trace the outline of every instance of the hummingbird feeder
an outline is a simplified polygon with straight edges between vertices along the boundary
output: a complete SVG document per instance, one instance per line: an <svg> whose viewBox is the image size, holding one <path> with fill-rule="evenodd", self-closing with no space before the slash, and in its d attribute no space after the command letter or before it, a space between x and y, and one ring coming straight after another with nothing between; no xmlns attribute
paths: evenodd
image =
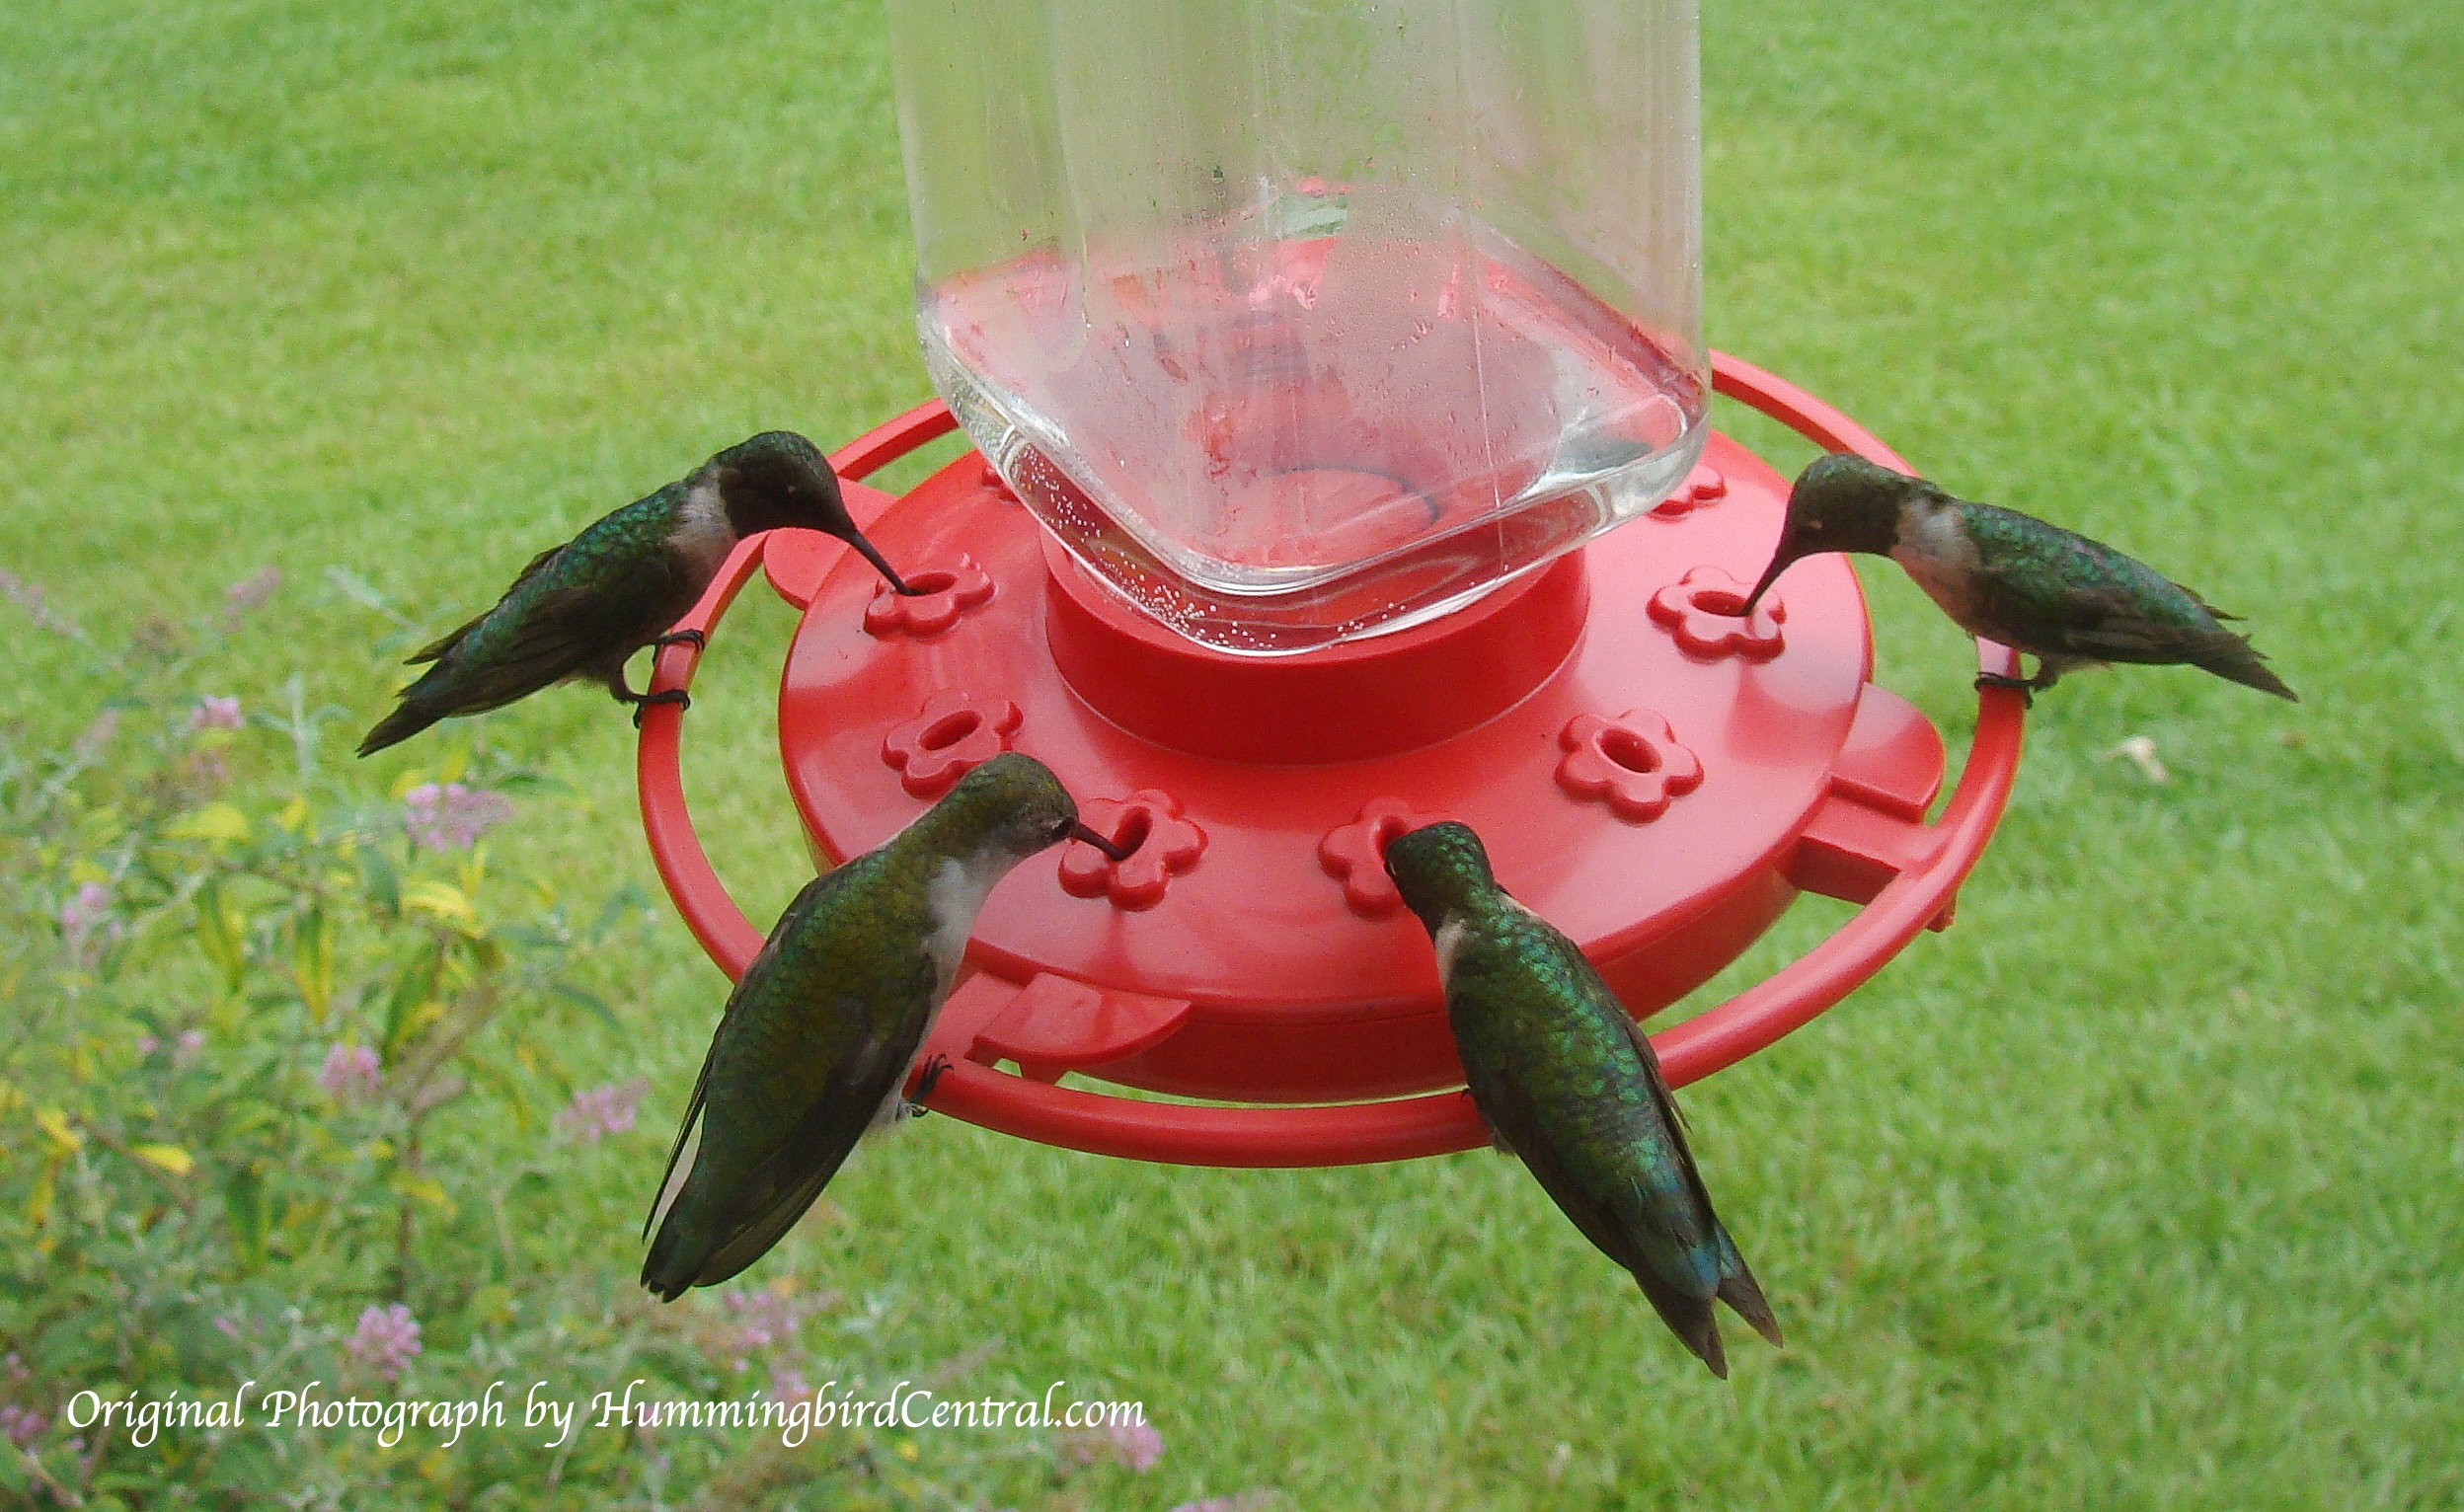
<svg viewBox="0 0 2464 1512"><path fill-rule="evenodd" d="M1473 825L1507 889L1578 942L1639 1020L1669 1006L1732 960L1807 889L1865 906L1810 955L1654 1039L1674 1086L1728 1066L1822 1013L1949 909L2007 800L2020 755L2021 699L1987 691L1964 772L1936 819L1944 743L1916 709L1874 683L1866 607L1844 557L1808 559L1745 619L1735 613L1780 531L1787 482L1707 420L1717 391L1830 448L1905 465L1842 413L1701 340L1697 27L1686 0L1174 0L890 3L925 358L942 397L835 452L854 518L918 590L901 598L834 539L785 531L741 543L684 626L709 632L756 569L803 617L785 666L778 719L787 780L815 853L840 860L879 845L983 759L1018 748L1052 766L1125 862L1073 842L1020 867L991 894L925 1053L949 1058L928 1104L988 1128L1103 1155L1230 1167L1360 1164L1469 1149L1488 1137L1465 1096L1427 938L1383 874L1382 844L1437 817ZM681 796L678 710L659 706L643 722L638 773L650 849L678 909L717 963L736 977L763 943L710 869ZM976 448L894 498L860 480L961 425ZM685 688L703 649L687 642L660 651L654 688ZM2008 650L1979 642L1986 670L2016 672Z"/></svg>

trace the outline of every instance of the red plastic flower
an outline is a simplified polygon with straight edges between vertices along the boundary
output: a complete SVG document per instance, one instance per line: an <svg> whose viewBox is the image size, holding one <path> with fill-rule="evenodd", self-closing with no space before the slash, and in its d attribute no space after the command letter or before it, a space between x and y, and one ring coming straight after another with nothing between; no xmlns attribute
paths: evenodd
<svg viewBox="0 0 2464 1512"><path fill-rule="evenodd" d="M917 592L900 596L885 584L866 608L864 630L879 639L900 634L919 639L931 638L948 630L965 613L991 600L996 589L993 579L969 557L962 555L951 568L935 568L907 574L906 581Z"/></svg>
<svg viewBox="0 0 2464 1512"><path fill-rule="evenodd" d="M1116 907L1130 912L1152 908L1164 898L1171 876L1192 870L1208 844L1204 830L1184 816L1180 800L1169 793L1148 788L1121 799L1096 799L1080 804L1081 821L1131 853L1118 864L1085 842L1071 842L1064 850L1058 873L1064 890L1077 897L1109 896Z"/></svg>
<svg viewBox="0 0 2464 1512"><path fill-rule="evenodd" d="M1707 463L1697 463L1682 484L1649 512L1655 518L1669 520L1681 518L1696 509L1713 503L1725 496L1728 487L1725 477L1717 468Z"/></svg>
<svg viewBox="0 0 2464 1512"><path fill-rule="evenodd" d="M1784 649L1785 605L1776 591L1766 592L1750 617L1738 615L1752 584L1739 582L1717 567L1696 567L1677 582L1661 588L1652 599L1647 612L1654 621L1669 631L1682 648L1694 656L1709 658L1735 655L1754 661L1770 660Z"/></svg>
<svg viewBox="0 0 2464 1512"><path fill-rule="evenodd" d="M1699 787L1704 773L1698 757L1675 738L1665 718L1651 710L1632 710L1614 719L1591 715L1577 716L1561 730L1560 745L1568 752L1556 771L1560 788L1578 800L1601 800L1622 820L1645 823L1661 815L1673 798Z"/></svg>
<svg viewBox="0 0 2464 1512"><path fill-rule="evenodd" d="M902 787L912 796L931 800L948 792L966 772L1006 750L1023 719L1021 710L1009 699L946 690L927 700L916 718L887 732L881 751L886 764L901 772Z"/></svg>
<svg viewBox="0 0 2464 1512"><path fill-rule="evenodd" d="M1317 849L1320 865L1327 874L1343 882L1348 906L1361 917L1373 919L1391 916L1403 903L1383 864L1383 848L1404 833L1440 821L1445 816L1420 811L1395 798L1379 797L1362 806L1353 822L1331 831L1322 838Z"/></svg>

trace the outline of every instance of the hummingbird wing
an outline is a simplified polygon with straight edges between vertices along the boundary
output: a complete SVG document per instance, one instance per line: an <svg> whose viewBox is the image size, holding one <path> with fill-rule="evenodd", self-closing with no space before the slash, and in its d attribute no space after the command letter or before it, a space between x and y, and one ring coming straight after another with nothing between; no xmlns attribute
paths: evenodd
<svg viewBox="0 0 2464 1512"><path fill-rule="evenodd" d="M858 990L845 990L846 964L832 949L834 941L878 937L884 924L878 861L863 856L812 881L785 913L732 995L701 1071L646 1231L657 1228L644 1270L644 1282L665 1296L728 1279L766 1252L806 1211L842 1165L914 1061L940 984L935 964L922 949L897 952ZM715 1073L724 1073L732 1100L714 1111L709 1102Z"/></svg>
<svg viewBox="0 0 2464 1512"><path fill-rule="evenodd" d="M500 603L455 637L428 671L402 694L406 705L427 713L468 714L499 708L639 646L674 621L681 584L668 554L656 549L577 563L569 546L512 588Z"/></svg>
<svg viewBox="0 0 2464 1512"><path fill-rule="evenodd" d="M449 651L482 623L493 611L494 606L426 645L405 659L405 665L416 665L435 661ZM535 574L564 550L565 542L541 551L522 569L508 588L508 593Z"/></svg>
<svg viewBox="0 0 2464 1512"><path fill-rule="evenodd" d="M723 1282L759 1258L800 1219L838 1171L872 1123L884 1100L895 1091L920 1046L923 1022L919 1017L913 1033L889 1039L869 1040L840 1066L813 1100L787 1140L747 1177L731 1206L727 1238L701 1268L700 1284ZM862 1014L865 1005L844 999L837 1006L841 1014Z"/></svg>
<svg viewBox="0 0 2464 1512"><path fill-rule="evenodd" d="M1466 1070L1476 1103L1552 1198L1591 1243L1630 1272L1665 1323L1716 1374L1726 1375L1725 1354L1710 1308L1717 1296L1775 1343L1779 1332L1762 1294L1716 1215L1685 1137L1683 1116L1661 1074L1648 1037L1571 943L1534 918L1546 937L1503 946L1492 960L1477 945L1458 946L1454 972L1491 976L1489 992L1515 990L1502 980L1542 951L1557 956L1546 976L1575 993L1571 1008L1551 1014L1552 1028L1477 1036L1482 1052L1466 1056ZM1605 1082L1592 1070L1602 1056L1609 1062Z"/></svg>

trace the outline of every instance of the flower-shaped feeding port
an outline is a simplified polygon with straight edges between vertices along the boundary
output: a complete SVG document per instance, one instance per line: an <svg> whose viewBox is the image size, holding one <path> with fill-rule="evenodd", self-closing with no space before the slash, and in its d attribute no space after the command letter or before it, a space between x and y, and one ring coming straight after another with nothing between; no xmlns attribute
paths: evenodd
<svg viewBox="0 0 2464 1512"><path fill-rule="evenodd" d="M1651 517L1665 520L1679 519L1699 508L1715 503L1727 494L1728 485L1725 475L1710 463L1697 463L1682 484L1649 512Z"/></svg>
<svg viewBox="0 0 2464 1512"><path fill-rule="evenodd" d="M1171 877L1194 869L1208 842L1204 830L1184 816L1181 801L1168 792L1147 788L1123 799L1094 799L1080 804L1080 820L1130 854L1117 863L1083 841L1066 846L1058 869L1064 891L1081 898L1109 896L1115 906L1125 911L1144 911L1162 902Z"/></svg>
<svg viewBox="0 0 2464 1512"><path fill-rule="evenodd" d="M1383 850L1400 835L1440 821L1443 815L1419 811L1397 799L1382 797L1371 800L1360 809L1353 822L1329 831L1319 842L1318 857L1323 871L1344 884L1347 905L1356 914L1367 919L1387 918L1402 906L1402 898L1384 868Z"/></svg>
<svg viewBox="0 0 2464 1512"><path fill-rule="evenodd" d="M885 586L866 607L864 630L879 639L900 634L922 640L946 632L963 615L991 601L995 591L994 579L970 558L962 554L951 568L934 568L907 574L907 583L915 592L903 596Z"/></svg>
<svg viewBox="0 0 2464 1512"><path fill-rule="evenodd" d="M1648 607L1649 616L1670 633L1683 650L1696 657L1713 658L1734 655L1752 661L1770 660L1784 650L1785 604L1776 592L1766 592L1750 617L1739 615L1752 585L1740 582L1717 567L1698 567L1655 594Z"/></svg>
<svg viewBox="0 0 2464 1512"><path fill-rule="evenodd" d="M1024 718L1017 705L1006 698L978 696L952 689L931 696L914 718L888 731L881 748L884 763L900 772L902 788L912 796L930 801L948 792L966 772L1006 750Z"/></svg>
<svg viewBox="0 0 2464 1512"><path fill-rule="evenodd" d="M1555 773L1559 786L1577 800L1601 800L1622 820L1639 823L1658 818L1674 797L1695 790L1704 778L1701 763L1691 750L1676 740L1666 719L1651 710L1633 710L1613 719L1591 715L1577 716L1561 729L1560 744L1568 752Z"/></svg>

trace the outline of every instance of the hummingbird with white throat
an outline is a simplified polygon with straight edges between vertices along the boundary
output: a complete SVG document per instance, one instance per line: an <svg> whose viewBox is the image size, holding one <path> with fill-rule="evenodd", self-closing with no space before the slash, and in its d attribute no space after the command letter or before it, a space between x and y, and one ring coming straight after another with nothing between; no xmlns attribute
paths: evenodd
<svg viewBox="0 0 2464 1512"><path fill-rule="evenodd" d="M918 1110L901 1094L940 1008L950 993L978 910L995 884L1024 860L1065 839L1084 840L1117 861L1127 853L1080 821L1075 802L1047 767L1022 753L1001 753L971 770L943 797L888 841L815 878L790 903L728 1001L691 1096L645 1233L655 1231L641 1276L644 1287L670 1302L691 1286L724 1283L767 1252L810 1206L865 1134ZM927 1066L916 1096L927 1096L942 1067Z"/></svg>
<svg viewBox="0 0 2464 1512"><path fill-rule="evenodd" d="M682 642L702 643L700 632L667 633L698 601L732 549L746 536L776 528L806 528L832 535L860 552L901 595L912 592L851 521L837 478L819 448L797 432L769 430L719 452L686 477L604 516L568 542L538 554L494 606L408 658L429 669L399 693L400 703L360 743L358 756L374 754L445 718L489 712L569 678L599 683L617 700L637 707L690 702L681 690L636 694L625 679L625 664L638 649Z"/></svg>
<svg viewBox="0 0 2464 1512"><path fill-rule="evenodd" d="M1449 1020L1471 1096L1501 1149L1517 1157L1586 1239L1629 1272L1666 1324L1716 1376L1729 1372L1713 1304L1723 1301L1775 1346L1782 1338L1767 1301L1713 1207L1691 1155L1680 1113L1648 1038L1574 943L1501 888L1475 831L1446 820L1408 832L1386 846L1386 867L1403 898L1432 936Z"/></svg>
<svg viewBox="0 0 2464 1512"><path fill-rule="evenodd" d="M1981 673L1977 686L2016 688L2031 700L2070 671L2109 663L2187 664L2286 700L2299 700L2245 638L2218 622L2232 618L2140 562L2100 542L2013 510L1955 497L1929 483L1848 453L1833 453L1813 461L1794 482L1782 534L1770 564L1738 612L1745 616L1789 567L1806 556L1833 551L1889 556L1965 632L2038 657L2038 672L2028 679Z"/></svg>

